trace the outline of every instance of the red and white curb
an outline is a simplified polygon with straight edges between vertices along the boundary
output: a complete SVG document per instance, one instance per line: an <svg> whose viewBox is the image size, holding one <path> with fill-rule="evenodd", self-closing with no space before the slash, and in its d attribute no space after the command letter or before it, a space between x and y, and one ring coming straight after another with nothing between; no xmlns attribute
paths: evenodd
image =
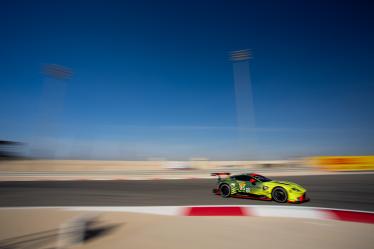
<svg viewBox="0 0 374 249"><path fill-rule="evenodd" d="M195 216L242 216L265 217L301 218L325 220L333 220L357 222L369 223L374 224L374 212L369 212L352 210L319 208L311 207L288 207L261 205L245 205L241 206L153 206L149 207L145 206L137 207L69 207L68 210L77 211L88 211L129 212L163 215Z"/></svg>
<svg viewBox="0 0 374 249"><path fill-rule="evenodd" d="M239 216L262 217L295 218L326 220L333 220L355 222L374 224L374 212L342 209L335 209L311 207L298 207L286 206L264 205L236 205L234 206L81 206L59 207L6 207L0 208L0 210L11 209L57 209L65 211L101 212L124 212L159 215L180 216Z"/></svg>

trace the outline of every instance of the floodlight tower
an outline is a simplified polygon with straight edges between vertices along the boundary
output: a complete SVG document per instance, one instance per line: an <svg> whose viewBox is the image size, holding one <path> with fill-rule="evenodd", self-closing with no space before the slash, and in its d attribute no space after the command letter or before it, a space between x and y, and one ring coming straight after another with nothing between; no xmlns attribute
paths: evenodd
<svg viewBox="0 0 374 249"><path fill-rule="evenodd" d="M72 70L68 68L59 65L53 64L47 64L43 66L44 81L44 85L42 101L42 118L43 122L48 123L53 123L62 110L65 95L67 80L71 78L72 74Z"/></svg>
<svg viewBox="0 0 374 249"><path fill-rule="evenodd" d="M53 79L60 80L66 80L71 78L72 74L72 70L68 68L64 67L60 65L52 64L47 64L43 66L43 73L48 77L55 78Z"/></svg>
<svg viewBox="0 0 374 249"><path fill-rule="evenodd" d="M237 115L237 122L239 129L253 130L255 125L252 90L251 83L249 62L252 57L251 50L245 49L231 52L230 56L233 63L234 82L235 88L236 107Z"/></svg>
<svg viewBox="0 0 374 249"><path fill-rule="evenodd" d="M230 52L230 58L233 64L233 70L235 93L238 137L239 147L241 148L239 156L245 159L258 157L258 152L256 148L256 142L255 119L252 91L250 73L250 59L252 59L252 52L248 49Z"/></svg>
<svg viewBox="0 0 374 249"><path fill-rule="evenodd" d="M44 76L43 92L40 105L40 109L36 133L35 135L39 138L40 142L43 144L43 139L48 138L53 138L58 128L58 123L60 119L62 114L67 82L72 76L72 70L63 66L54 64L45 64L42 68L42 72ZM42 157L55 157L55 150L51 144L46 149L44 145L40 152L42 152Z"/></svg>

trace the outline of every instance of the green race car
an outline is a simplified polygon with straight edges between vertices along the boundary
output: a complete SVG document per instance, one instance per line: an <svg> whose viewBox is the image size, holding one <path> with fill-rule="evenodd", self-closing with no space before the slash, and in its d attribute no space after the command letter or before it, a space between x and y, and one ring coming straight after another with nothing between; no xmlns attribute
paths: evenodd
<svg viewBox="0 0 374 249"><path fill-rule="evenodd" d="M261 175L252 173L246 174L234 175L230 176L230 173L212 173L213 176L218 176L218 180L216 186L213 190L213 193L220 195L225 198L230 197L235 197L266 200L273 200L282 203L286 202L297 203L308 201L309 199L306 195L306 189L294 183L285 181L278 181L272 180Z"/></svg>

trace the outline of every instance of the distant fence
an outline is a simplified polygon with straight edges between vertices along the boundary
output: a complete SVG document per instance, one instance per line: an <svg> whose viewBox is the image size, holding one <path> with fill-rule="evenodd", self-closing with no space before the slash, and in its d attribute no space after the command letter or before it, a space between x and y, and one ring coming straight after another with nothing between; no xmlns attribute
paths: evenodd
<svg viewBox="0 0 374 249"><path fill-rule="evenodd" d="M370 171L374 170L374 156L320 156L316 157L313 157L309 159L311 165L315 166L323 170L332 171Z"/></svg>

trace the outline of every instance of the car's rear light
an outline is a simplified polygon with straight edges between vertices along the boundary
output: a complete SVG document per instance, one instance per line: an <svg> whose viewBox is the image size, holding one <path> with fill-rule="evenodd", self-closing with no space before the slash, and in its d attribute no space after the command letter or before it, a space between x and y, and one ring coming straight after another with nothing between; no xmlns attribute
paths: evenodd
<svg viewBox="0 0 374 249"><path fill-rule="evenodd" d="M302 202L302 201L306 200L306 193L303 194L303 195L297 198L298 200L298 201Z"/></svg>

